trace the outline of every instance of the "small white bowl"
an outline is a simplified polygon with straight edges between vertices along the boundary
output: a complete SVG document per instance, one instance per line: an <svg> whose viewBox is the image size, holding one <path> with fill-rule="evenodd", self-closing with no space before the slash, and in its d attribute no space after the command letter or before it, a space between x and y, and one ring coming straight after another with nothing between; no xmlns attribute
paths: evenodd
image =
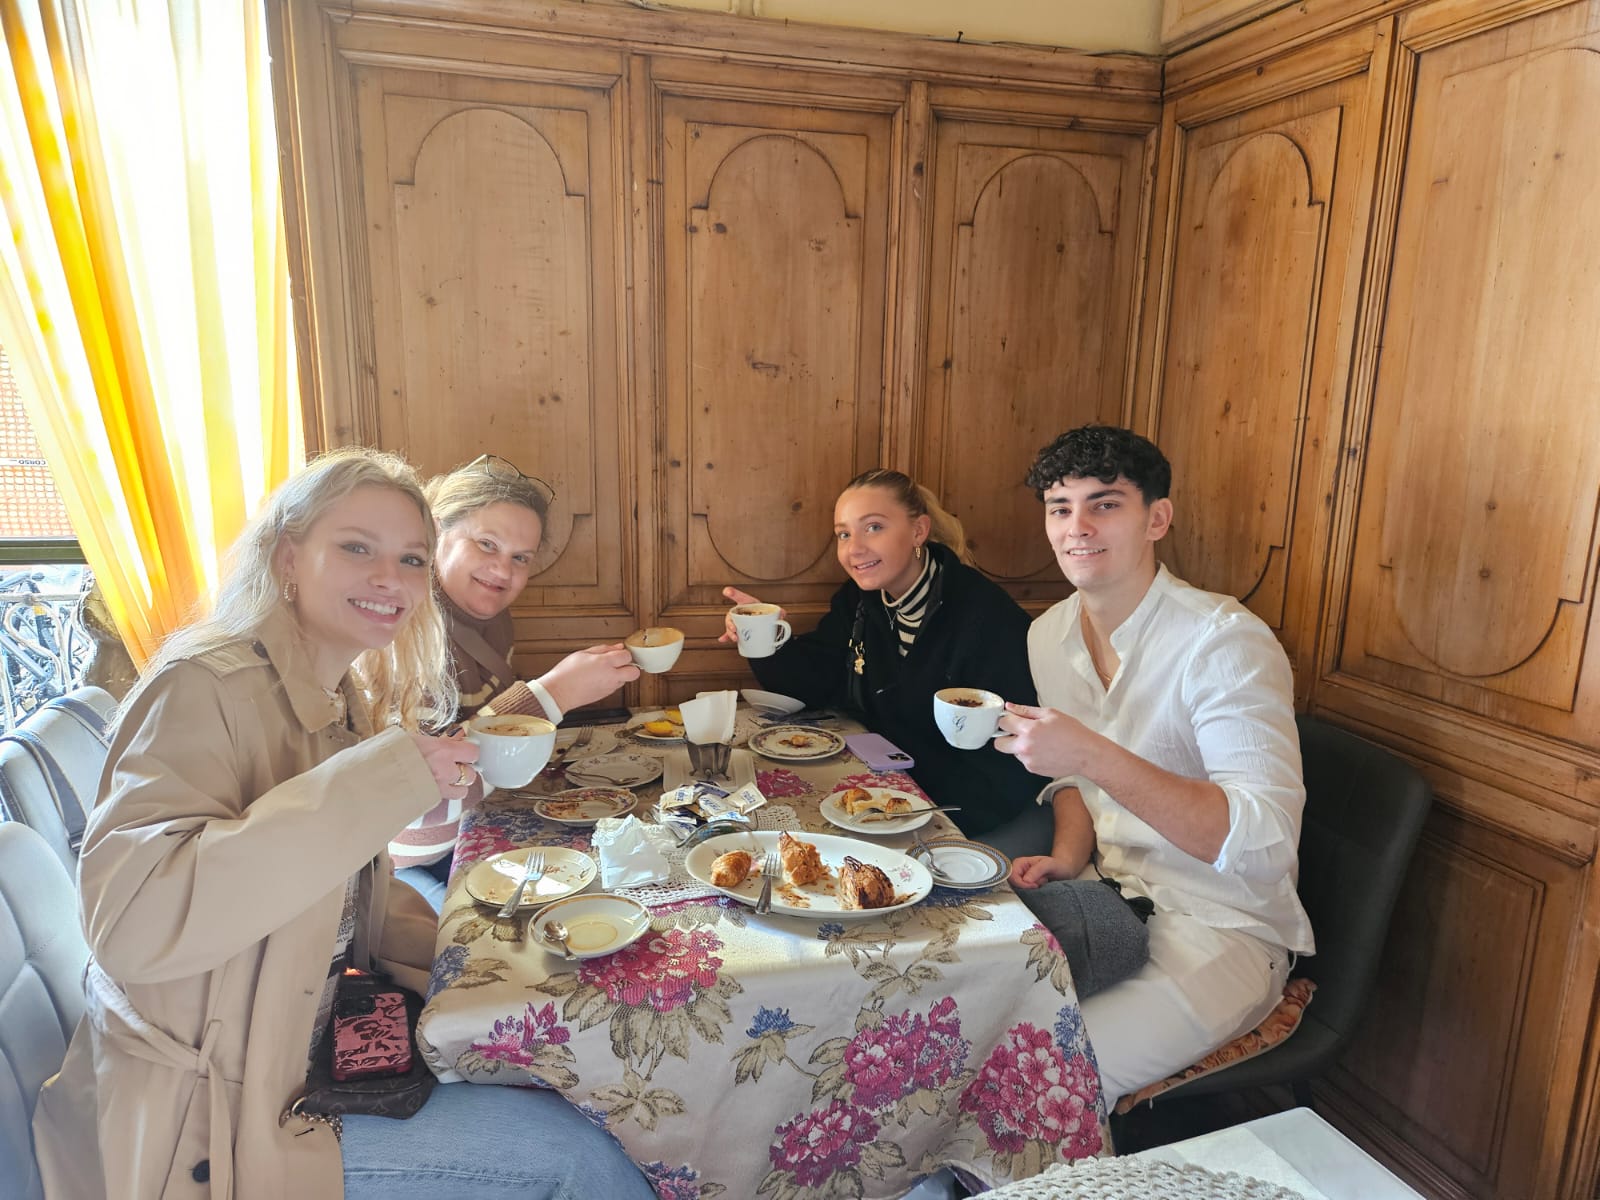
<svg viewBox="0 0 1600 1200"><path fill-rule="evenodd" d="M740 695L753 707L788 715L801 711L806 707L805 702L785 695L754 689L742 689Z"/></svg>
<svg viewBox="0 0 1600 1200"><path fill-rule="evenodd" d="M650 929L650 915L643 905L629 898L609 893L595 893L571 897L548 904L533 915L528 926L528 941L557 956L562 954L560 945L543 939L543 929L550 919L560 920L567 926L569 937L568 946L574 958L585 959L614 953L642 937Z"/></svg>

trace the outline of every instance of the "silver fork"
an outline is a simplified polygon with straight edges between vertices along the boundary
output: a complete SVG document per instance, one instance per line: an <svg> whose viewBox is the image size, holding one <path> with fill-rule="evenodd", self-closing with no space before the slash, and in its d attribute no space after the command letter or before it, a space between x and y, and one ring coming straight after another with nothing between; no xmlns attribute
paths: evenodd
<svg viewBox="0 0 1600 1200"><path fill-rule="evenodd" d="M781 870L780 858L776 850L769 850L764 858L761 869L763 881L761 891L754 910L758 914L768 914L771 908L771 897L774 880Z"/></svg>
<svg viewBox="0 0 1600 1200"><path fill-rule="evenodd" d="M545 851L541 849L529 855L524 872L509 900L504 904L497 914L497 918L509 918L516 912L525 888L530 882L537 883L545 872Z"/></svg>

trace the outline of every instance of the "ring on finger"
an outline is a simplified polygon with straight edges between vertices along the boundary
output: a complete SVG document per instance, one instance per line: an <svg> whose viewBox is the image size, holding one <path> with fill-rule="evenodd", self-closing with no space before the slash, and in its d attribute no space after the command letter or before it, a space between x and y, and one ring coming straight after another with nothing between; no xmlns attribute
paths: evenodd
<svg viewBox="0 0 1600 1200"><path fill-rule="evenodd" d="M456 786L466 787L472 782L475 773L472 767L466 762L458 762L458 774L455 782Z"/></svg>

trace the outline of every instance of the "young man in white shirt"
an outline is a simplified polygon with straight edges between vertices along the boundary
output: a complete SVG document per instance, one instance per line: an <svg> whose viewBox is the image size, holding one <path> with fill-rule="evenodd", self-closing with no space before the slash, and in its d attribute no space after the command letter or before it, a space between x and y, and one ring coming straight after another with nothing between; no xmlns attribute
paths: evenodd
<svg viewBox="0 0 1600 1200"><path fill-rule="evenodd" d="M1049 916L1052 882L1102 874L1155 904L1148 922L1149 961L1133 975L1083 1001L1083 1017L1101 1072L1107 1105L1192 1063L1262 1021L1280 998L1293 953L1313 952L1312 931L1296 894L1297 850L1304 795L1289 662L1268 627L1235 599L1193 589L1157 563L1154 547L1172 523L1169 464L1154 443L1127 430L1092 425L1067 432L1040 452L1026 480L1044 502L1046 534L1075 593L1040 616L1029 630L1029 655L1040 707L1009 705L996 747L1016 755L1030 771L1054 780L1038 797L1053 807L1054 831L1050 852L1016 857L1011 880L1039 913Z"/></svg>

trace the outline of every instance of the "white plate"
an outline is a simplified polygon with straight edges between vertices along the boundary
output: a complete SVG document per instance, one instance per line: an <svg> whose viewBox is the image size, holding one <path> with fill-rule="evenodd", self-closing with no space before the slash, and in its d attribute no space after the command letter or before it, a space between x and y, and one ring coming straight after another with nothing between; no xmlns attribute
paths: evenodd
<svg viewBox="0 0 1600 1200"><path fill-rule="evenodd" d="M621 788L601 787L588 787L565 790L540 799L534 805L534 810L541 818L569 825L592 825L602 818L619 816L632 810L638 799L632 792Z"/></svg>
<svg viewBox="0 0 1600 1200"><path fill-rule="evenodd" d="M613 731L599 727L582 727L560 728L557 733L556 748L559 751L565 750L587 729L592 732L591 740L582 749L575 751L567 761L574 762L608 753L617 747L619 741Z"/></svg>
<svg viewBox="0 0 1600 1200"><path fill-rule="evenodd" d="M730 750L728 774L730 779L704 780L731 792L748 783L755 783L755 761L751 751L740 748ZM663 791L669 791L696 780L692 771L686 746L669 751L661 760L664 766Z"/></svg>
<svg viewBox="0 0 1600 1200"><path fill-rule="evenodd" d="M840 798L848 788L843 788L829 795L820 804L820 812L831 824L849 831L872 835L898 834L920 828L931 819L933 811L932 801L901 790L876 787L862 788L877 797L894 797L906 799L916 811L897 816L863 821L860 816L851 816L841 805Z"/></svg>
<svg viewBox="0 0 1600 1200"><path fill-rule="evenodd" d="M750 748L770 759L781 761L813 761L829 758L841 752L845 747L844 738L829 730L807 726L791 725L775 725L754 733L749 740ZM788 744L802 738L806 739L804 745Z"/></svg>
<svg viewBox="0 0 1600 1200"><path fill-rule="evenodd" d="M536 907L581 891L596 877L598 867L588 854L562 847L542 847L546 857L546 870L542 878L524 889L519 909ZM528 856L541 847L530 847L507 851L490 857L471 869L465 880L466 891L477 902L497 907L509 900L522 876Z"/></svg>
<svg viewBox="0 0 1600 1200"><path fill-rule="evenodd" d="M628 751L619 751L613 753L580 760L569 767L566 773L568 782L584 787L634 787L653 781L663 773L660 759L648 754Z"/></svg>
<svg viewBox="0 0 1600 1200"><path fill-rule="evenodd" d="M649 931L651 919L647 909L635 900L606 892L572 897L547 905L529 919L528 940L559 957L562 952L558 943L544 940L544 927L552 917L566 925L568 937L567 944L574 958L587 959L611 954L633 943Z"/></svg>
<svg viewBox="0 0 1600 1200"><path fill-rule="evenodd" d="M806 706L805 702L782 694L754 689L742 689L740 695L754 708L786 714L802 711Z"/></svg>
<svg viewBox="0 0 1600 1200"><path fill-rule="evenodd" d="M934 880L939 886L967 890L978 890L990 888L1004 881L1009 875L1011 863L1008 857L992 846L963 839L934 839L924 843L929 849L933 863L941 874Z"/></svg>
<svg viewBox="0 0 1600 1200"><path fill-rule="evenodd" d="M929 894L934 883L926 867L903 853L880 845L840 836L804 833L798 839L815 845L825 866L832 870L824 881L798 889L779 879L772 891L772 912L785 915L845 919L879 916L917 903ZM883 870L894 885L899 902L882 908L862 910L843 907L834 892L837 871L847 854ZM724 852L741 849L762 854L777 847L780 831L755 831L726 834L711 838L692 849L684 860L685 871L697 880L711 887L711 863ZM762 880L758 873L733 888L715 888L720 892L753 906L759 898Z"/></svg>

